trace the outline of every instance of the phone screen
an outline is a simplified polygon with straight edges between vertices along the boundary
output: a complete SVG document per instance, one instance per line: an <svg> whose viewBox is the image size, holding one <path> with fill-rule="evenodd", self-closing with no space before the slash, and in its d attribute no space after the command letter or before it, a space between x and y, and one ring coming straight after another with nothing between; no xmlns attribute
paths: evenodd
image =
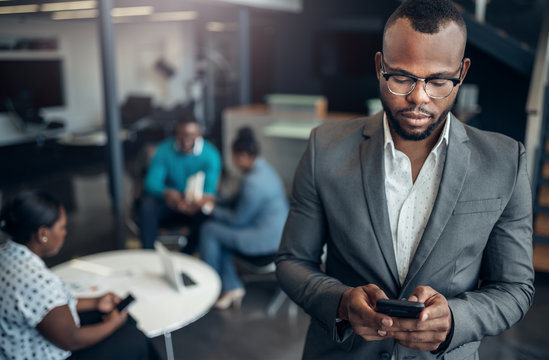
<svg viewBox="0 0 549 360"><path fill-rule="evenodd" d="M378 300L376 303L376 311L393 317L410 318L418 318L420 313L425 307L424 303L416 302L412 302L405 300Z"/></svg>
<svg viewBox="0 0 549 360"><path fill-rule="evenodd" d="M124 298L121 302L116 305L117 310L120 312L121 312L127 308L135 299L132 295L133 294L129 294L126 298Z"/></svg>
<svg viewBox="0 0 549 360"><path fill-rule="evenodd" d="M195 285L196 284L194 280L187 275L186 273L182 272L181 271L181 275L183 280L184 285L187 286Z"/></svg>

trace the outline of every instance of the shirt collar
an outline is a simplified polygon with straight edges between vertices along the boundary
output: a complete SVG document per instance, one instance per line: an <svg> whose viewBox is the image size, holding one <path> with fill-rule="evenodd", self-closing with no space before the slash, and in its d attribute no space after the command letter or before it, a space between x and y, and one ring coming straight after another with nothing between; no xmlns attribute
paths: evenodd
<svg viewBox="0 0 549 360"><path fill-rule="evenodd" d="M10 238L8 238L5 243L0 246L0 249L12 252L19 251L23 252L25 254L26 258L35 263L41 266L46 267L44 260L36 254L30 250L27 246L14 241Z"/></svg>
<svg viewBox="0 0 549 360"><path fill-rule="evenodd" d="M383 118L384 140L384 149L390 149L392 155L394 155L394 151L395 147L393 139L390 131L387 116L384 112ZM449 134L450 122L451 118L450 113L448 113L446 121L440 137L435 146L433 147L432 152L437 152L443 142L447 147L449 139Z"/></svg>
<svg viewBox="0 0 549 360"><path fill-rule="evenodd" d="M174 137L173 139L173 148L175 151L184 155L194 155L196 156L201 155L204 147L204 139L201 135L195 139L195 142L192 151L188 153L185 153L181 151L180 146L178 142Z"/></svg>

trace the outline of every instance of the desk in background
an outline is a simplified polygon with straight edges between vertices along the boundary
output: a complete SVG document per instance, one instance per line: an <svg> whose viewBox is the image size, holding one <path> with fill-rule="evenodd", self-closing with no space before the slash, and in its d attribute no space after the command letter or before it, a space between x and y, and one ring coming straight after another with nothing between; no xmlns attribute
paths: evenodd
<svg viewBox="0 0 549 360"><path fill-rule="evenodd" d="M239 178L239 173L232 163L231 158L231 147L239 128L246 125L253 129L261 147L261 154L275 169L281 177L288 193L291 188L296 167L306 147L310 132L315 127L327 121L353 119L363 115L347 113L327 113L325 117L316 117L314 113L279 111L270 111L268 105L252 105L248 106L236 107L226 109L223 114L223 144L222 148L224 165L228 170L230 175Z"/></svg>

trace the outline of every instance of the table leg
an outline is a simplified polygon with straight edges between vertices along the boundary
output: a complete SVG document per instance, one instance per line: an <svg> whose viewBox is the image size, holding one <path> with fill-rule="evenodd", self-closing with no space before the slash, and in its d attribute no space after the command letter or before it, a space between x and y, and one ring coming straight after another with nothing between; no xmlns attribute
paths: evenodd
<svg viewBox="0 0 549 360"><path fill-rule="evenodd" d="M174 360L174 356L173 345L171 336L171 332L165 332L164 335L166 351L167 356L167 360Z"/></svg>

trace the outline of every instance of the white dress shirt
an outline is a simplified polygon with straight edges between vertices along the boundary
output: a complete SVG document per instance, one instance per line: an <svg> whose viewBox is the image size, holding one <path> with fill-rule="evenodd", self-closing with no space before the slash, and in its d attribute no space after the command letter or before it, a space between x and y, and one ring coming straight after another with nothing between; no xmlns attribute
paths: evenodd
<svg viewBox="0 0 549 360"><path fill-rule="evenodd" d="M429 154L423 165L415 182L412 179L411 163L408 157L402 152L396 149L390 132L386 114L383 121L384 133L384 156L385 190L392 237L400 283L403 284L408 272L409 267L428 221L437 195L444 166L446 155L450 122L449 113L440 138Z"/></svg>

